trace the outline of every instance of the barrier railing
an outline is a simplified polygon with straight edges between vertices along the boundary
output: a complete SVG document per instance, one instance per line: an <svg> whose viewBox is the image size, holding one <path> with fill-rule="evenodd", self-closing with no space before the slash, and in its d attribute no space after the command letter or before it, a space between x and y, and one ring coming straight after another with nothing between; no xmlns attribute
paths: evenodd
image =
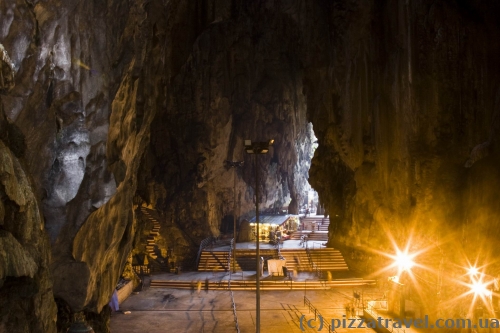
<svg viewBox="0 0 500 333"><path fill-rule="evenodd" d="M319 310L315 307L314 306L306 296L304 296L304 306L308 306L309 312L314 312L315 318L316 321L320 315L323 319L323 323L324 327L328 329L328 333L332 333L337 331L333 328L332 328L330 323L326 320L325 321L325 317L320 314Z"/></svg>
<svg viewBox="0 0 500 333"><path fill-rule="evenodd" d="M198 269L200 257L202 252L206 247L214 242L214 237L210 236L202 240L200 244L199 250L197 255L196 264L196 269Z"/></svg>
<svg viewBox="0 0 500 333"><path fill-rule="evenodd" d="M240 333L239 325L236 311L236 307L234 299L233 293L231 290L230 292L232 304L233 313L235 325L237 333Z"/></svg>
<svg viewBox="0 0 500 333"><path fill-rule="evenodd" d="M228 255L228 261L227 259L228 265L229 274L228 285L228 290L231 290L232 269L232 259L233 261L232 253L234 238L232 238L230 244L230 249Z"/></svg>

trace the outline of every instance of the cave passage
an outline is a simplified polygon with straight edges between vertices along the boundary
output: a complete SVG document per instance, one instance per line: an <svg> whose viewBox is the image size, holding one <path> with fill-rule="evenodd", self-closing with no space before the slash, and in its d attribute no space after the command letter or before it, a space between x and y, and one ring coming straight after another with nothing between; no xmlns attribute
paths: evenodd
<svg viewBox="0 0 500 333"><path fill-rule="evenodd" d="M318 141L314 133L313 127L312 123L306 123L304 135L299 135L297 140L294 145L297 157L297 162L294 168L293 187L291 191L288 181L277 182L277 185L270 185L274 179L269 179L263 186L276 187L276 191L268 190L263 188L264 192L270 195L261 200L259 210L261 215L283 215L290 214L294 215L317 214L323 214L324 210L320 203L318 194L312 187L308 180L311 162L318 145ZM241 199L242 200L241 192L235 188L226 188L228 202L221 206L227 213L222 215L220 226L220 233L229 235L233 233L234 219L234 191L237 190L237 200L236 205L237 209L242 207ZM242 220L250 220L255 218L255 208L251 206L255 204L255 198L253 192L253 184L250 184L248 190L250 194L243 198L253 197L252 203L243 205L248 209L239 216L237 210L237 231ZM276 172L276 164L273 157L269 162L271 172ZM241 179L241 170L230 170L236 173L238 186ZM253 172L255 164L251 163L252 164L243 166ZM293 208L289 205L294 202Z"/></svg>

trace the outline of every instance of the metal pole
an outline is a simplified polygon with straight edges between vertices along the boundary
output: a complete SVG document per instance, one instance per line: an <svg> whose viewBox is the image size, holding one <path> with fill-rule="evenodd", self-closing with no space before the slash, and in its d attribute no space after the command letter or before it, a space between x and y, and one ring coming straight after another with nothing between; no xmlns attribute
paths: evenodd
<svg viewBox="0 0 500 333"><path fill-rule="evenodd" d="M305 307L306 297L307 283L306 284L307 280L306 278L304 281L304 305Z"/></svg>
<svg viewBox="0 0 500 333"><path fill-rule="evenodd" d="M233 263L233 273L236 273L236 265L235 267L236 259L236 167L237 166L233 167L234 175L234 185L233 189L234 199L234 209L233 216L234 214L233 229L233 259L232 257Z"/></svg>
<svg viewBox="0 0 500 333"><path fill-rule="evenodd" d="M260 333L260 283L261 271L260 266L261 268L260 257L260 233L259 210L259 176L257 158L258 154L255 154L255 159L256 181L256 222L257 224L256 229L257 233L256 252L256 265L257 269L256 280L256 333Z"/></svg>

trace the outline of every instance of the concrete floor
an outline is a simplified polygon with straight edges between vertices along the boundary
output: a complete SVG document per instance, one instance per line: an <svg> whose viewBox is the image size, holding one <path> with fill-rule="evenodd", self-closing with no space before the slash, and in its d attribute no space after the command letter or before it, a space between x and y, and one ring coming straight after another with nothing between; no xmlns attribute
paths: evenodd
<svg viewBox="0 0 500 333"><path fill-rule="evenodd" d="M226 291L215 291L211 290L192 293L190 290L150 288L131 296L120 305L120 312L112 313L111 322L111 332L116 333L148 332L153 333L202 332L224 333L229 332L236 332L230 292ZM340 288L328 290L261 291L261 332L318 332L318 325L314 329L308 327L307 321L314 318L314 314L309 312L308 308L304 305L304 293L329 323L332 319L341 318L345 313L344 304L353 302L353 290L362 291L358 288ZM255 332L255 291L233 291L240 332L244 333ZM382 292L373 287L362 287L364 299L376 299L382 297ZM370 329L337 328L337 332L374 332ZM191 273L177 276L193 279L197 273ZM312 321L311 327L320 323ZM325 327L320 331L329 332ZM130 314L124 314L125 311L130 311ZM202 280L201 274L198 278Z"/></svg>
<svg viewBox="0 0 500 333"><path fill-rule="evenodd" d="M300 245L300 240L285 240L280 246L281 249L302 249L306 247L306 244L309 249L317 249L326 248L326 241L310 240L306 241L303 245ZM230 249L229 241L221 241L216 245L207 247L206 250L223 251ZM237 249L256 249L256 242L239 242L235 245ZM259 244L260 249L275 249L275 246L271 244L267 241L261 241Z"/></svg>
<svg viewBox="0 0 500 333"><path fill-rule="evenodd" d="M232 307L231 295L229 291L216 291L212 290L193 293L189 290L161 288L147 288L137 294L133 294L121 304L120 311L112 314L111 321L111 332L116 333L172 333L211 332L216 333L237 332ZM345 314L345 303L353 303L353 291L363 291L364 300L381 299L383 292L374 287L360 287L352 288L345 287L327 290L261 291L261 333L282 332L318 332L319 322L314 322L314 315L304 303L304 294L329 323L333 319L342 319ZM240 333L255 332L256 291L233 291ZM176 280L195 281L208 279L212 281L231 280L255 280L255 272L240 272L233 274L222 272L183 272L177 275L168 273L156 275L146 278L145 285L150 279L161 280ZM294 276L294 281L307 281L318 280L314 273L300 272ZM336 328L337 333L352 332L362 333L375 331L367 328ZM302 248L299 240L286 240L281 248L289 249ZM223 240L208 250L229 250L230 246ZM237 243L237 249L255 249L255 242ZM325 248L323 241L308 241L308 248ZM262 241L260 245L262 249L275 247ZM312 319L311 325L316 328L309 328L306 322ZM320 332L329 332L324 326ZM265 272L262 279L269 278ZM343 272L337 278L344 277ZM123 313L130 310L130 314Z"/></svg>

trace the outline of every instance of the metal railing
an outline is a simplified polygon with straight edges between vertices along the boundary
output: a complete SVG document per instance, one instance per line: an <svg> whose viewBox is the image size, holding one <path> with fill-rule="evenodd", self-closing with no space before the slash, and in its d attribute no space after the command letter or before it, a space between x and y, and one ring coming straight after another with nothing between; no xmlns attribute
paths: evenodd
<svg viewBox="0 0 500 333"><path fill-rule="evenodd" d="M306 241L306 252L309 264L313 272L314 271L317 269L317 265L315 264L311 255L311 250L308 246Z"/></svg>
<svg viewBox="0 0 500 333"><path fill-rule="evenodd" d="M141 275L139 275L134 266L133 264L132 268L133 267L132 271L133 273L140 282L140 290L144 290L145 285L145 281L144 274L142 274L142 271L139 267L139 273L140 271Z"/></svg>
<svg viewBox="0 0 500 333"><path fill-rule="evenodd" d="M236 307L234 299L233 293L231 290L230 292L232 304L233 313L235 325L236 331L238 333L240 333L239 325L236 311Z"/></svg>
<svg viewBox="0 0 500 333"><path fill-rule="evenodd" d="M235 240L233 237L230 242L230 248L229 250L227 263L228 267L227 268L230 273L230 280L231 278L232 267L233 253L233 245Z"/></svg>
<svg viewBox="0 0 500 333"><path fill-rule="evenodd" d="M196 269L198 269L200 257L202 252L206 247L214 242L214 237L210 236L202 240L200 244L199 250L197 256L196 263Z"/></svg>
<svg viewBox="0 0 500 333"><path fill-rule="evenodd" d="M312 248L310 248L306 246L306 251L312 271L315 272L318 278L322 278L323 273L322 272L321 266L322 262L322 255L321 251L318 251L317 260L317 262L313 261L312 255L310 251L315 250L315 244L320 244L319 250L320 248L321 250L321 243L319 242L312 242Z"/></svg>
<svg viewBox="0 0 500 333"><path fill-rule="evenodd" d="M323 319L323 323L324 327L328 329L328 333L336 332L335 328L332 328L330 323L326 320L325 321L325 317L321 315L319 311L310 301L305 295L304 297L304 306L308 306L309 312L313 312L315 316L315 320L317 320L318 316L321 316Z"/></svg>

